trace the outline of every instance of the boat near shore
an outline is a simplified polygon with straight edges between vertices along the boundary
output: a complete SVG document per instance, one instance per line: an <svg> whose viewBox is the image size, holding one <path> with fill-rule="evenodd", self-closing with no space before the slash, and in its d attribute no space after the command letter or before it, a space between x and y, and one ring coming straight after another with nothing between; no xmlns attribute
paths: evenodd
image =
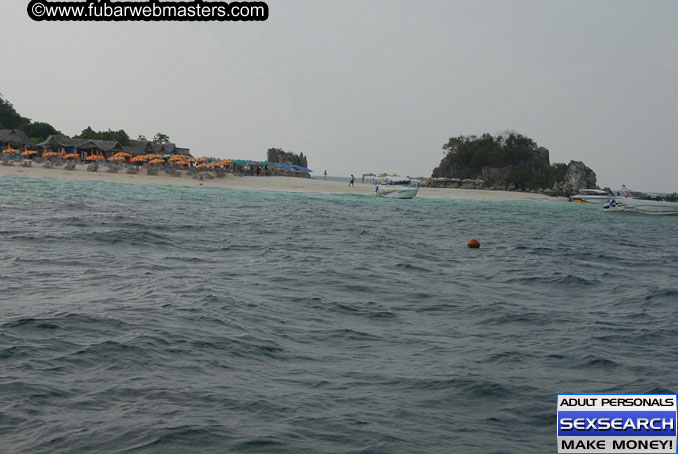
<svg viewBox="0 0 678 454"><path fill-rule="evenodd" d="M604 204L603 209L607 212L633 212L645 214L660 215L678 215L678 203L660 200L641 199L630 197L617 197L611 199L609 202Z"/></svg>
<svg viewBox="0 0 678 454"><path fill-rule="evenodd" d="M393 177L389 177L383 179L376 187L375 191L377 196L398 199L413 199L417 194L420 189L412 184L410 178Z"/></svg>
<svg viewBox="0 0 678 454"><path fill-rule="evenodd" d="M608 202L616 196L603 190L593 189L581 189L578 195L571 196L568 200L569 202L578 203L598 203L603 204Z"/></svg>

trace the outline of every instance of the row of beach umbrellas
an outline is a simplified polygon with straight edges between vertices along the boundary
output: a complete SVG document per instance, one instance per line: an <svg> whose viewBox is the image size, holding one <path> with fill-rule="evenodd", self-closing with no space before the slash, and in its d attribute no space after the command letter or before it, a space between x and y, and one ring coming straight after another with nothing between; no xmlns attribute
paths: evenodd
<svg viewBox="0 0 678 454"><path fill-rule="evenodd" d="M212 168L236 164L240 165L279 166L286 170L293 170L310 171L310 169L296 165L266 162L260 162L248 160L230 160L232 159L218 160L215 158L207 157L191 158L186 155L175 155L171 156L156 154L150 154L134 156L126 152L119 152L107 159L102 155L91 155L86 158L87 161L98 161L123 162L128 161L133 163L144 162L151 164L163 164L170 163L174 165L186 165L195 164L196 168ZM69 153L61 155L62 160L76 159L81 156L77 153ZM26 150L20 153L20 156L28 158L38 154L38 151L30 150ZM60 156L59 152L47 151L42 154L44 158ZM9 147L1 152L7 154L18 153L20 150L13 149Z"/></svg>

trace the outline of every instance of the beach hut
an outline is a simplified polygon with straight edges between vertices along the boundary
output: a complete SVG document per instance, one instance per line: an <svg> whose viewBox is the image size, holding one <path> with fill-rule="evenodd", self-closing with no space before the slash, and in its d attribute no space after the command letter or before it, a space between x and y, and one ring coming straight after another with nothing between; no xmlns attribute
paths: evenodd
<svg viewBox="0 0 678 454"><path fill-rule="evenodd" d="M123 147L125 151L135 156L150 154L154 154L166 156L169 155L184 155L192 158L188 148L181 148L172 143L163 144L146 141L130 140L130 146Z"/></svg>
<svg viewBox="0 0 678 454"><path fill-rule="evenodd" d="M61 150L67 154L77 153L81 160L85 160L88 156L95 155L100 155L105 157L109 157L119 152L124 151L122 146L116 141L108 140L86 139L74 139L64 136L59 136L51 135L43 142L37 146L57 152Z"/></svg>
<svg viewBox="0 0 678 454"><path fill-rule="evenodd" d="M142 156L148 154L150 154L154 152L151 142L148 141L130 140L130 146L123 146L124 151L131 154L133 156Z"/></svg>
<svg viewBox="0 0 678 454"><path fill-rule="evenodd" d="M173 143L166 143L162 144L156 143L151 143L153 149L153 153L167 155L182 155L191 156L189 148L182 148L178 147Z"/></svg>
<svg viewBox="0 0 678 454"><path fill-rule="evenodd" d="M36 146L24 132L20 130L15 129L13 130L0 130L0 146L3 146L3 148L11 144L19 146Z"/></svg>
<svg viewBox="0 0 678 454"><path fill-rule="evenodd" d="M53 151L57 151L60 149L65 149L73 147L73 139L63 136L49 135L46 140L36 145L39 147L47 148Z"/></svg>
<svg viewBox="0 0 678 454"><path fill-rule="evenodd" d="M188 148L175 147L174 154L177 155L182 155L190 157L192 157L192 155L190 153L190 149Z"/></svg>
<svg viewBox="0 0 678 454"><path fill-rule="evenodd" d="M81 159L85 159L90 156L95 155L102 156L106 158L112 156L117 153L124 151L119 142L110 140L84 139L73 139L74 145L81 157Z"/></svg>
<svg viewBox="0 0 678 454"><path fill-rule="evenodd" d="M54 152L56 152L59 157L63 157L65 154L72 153L76 152L74 140L68 137L59 135L49 135L46 140L36 145L43 148L43 152L47 152L47 150Z"/></svg>

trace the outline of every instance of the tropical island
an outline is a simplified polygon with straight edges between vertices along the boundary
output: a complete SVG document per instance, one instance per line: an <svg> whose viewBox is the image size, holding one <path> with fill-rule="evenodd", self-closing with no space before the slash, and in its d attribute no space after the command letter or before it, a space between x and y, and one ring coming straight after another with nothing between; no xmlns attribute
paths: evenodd
<svg viewBox="0 0 678 454"><path fill-rule="evenodd" d="M582 189L597 189L595 172L580 161L570 161L569 164L559 163L550 164L549 150L539 145L530 138L514 132L507 132L494 136L490 134L452 137L443 147L444 156L440 163L432 172L431 185L442 187L512 191L524 191L554 196L570 196Z"/></svg>
<svg viewBox="0 0 678 454"><path fill-rule="evenodd" d="M30 175L35 177L152 184L206 185L239 188L374 194L374 186L369 184L348 188L341 182L311 180L307 156L278 148L268 148L265 161L194 157L189 149L176 146L166 134L159 132L150 140L141 135L133 140L123 129L98 131L88 127L72 137L67 136L48 123L36 122L19 114L10 102L0 97L0 146L5 147L0 158L1 175ZM596 188L596 174L581 162L572 161L568 164L550 163L548 150L529 138L513 132L494 135L452 137L443 147L444 157L431 176L414 179L422 188L419 197L500 199L505 200L536 200L550 196L569 196L581 188ZM228 174L247 177L272 177L265 179L223 179ZM286 177L297 177L293 183ZM306 179L308 183L302 183L298 177ZM461 189L479 189L465 192Z"/></svg>

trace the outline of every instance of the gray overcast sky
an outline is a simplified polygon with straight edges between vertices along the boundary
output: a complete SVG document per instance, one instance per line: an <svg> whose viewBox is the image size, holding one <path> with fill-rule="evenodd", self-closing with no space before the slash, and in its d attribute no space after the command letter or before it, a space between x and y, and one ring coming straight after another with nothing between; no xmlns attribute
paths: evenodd
<svg viewBox="0 0 678 454"><path fill-rule="evenodd" d="M678 1L480 1L340 1L303 0L269 1L270 16L267 22L169 23L35 23L26 15L27 0L2 0L0 35L2 62L0 90L25 117L49 122L66 134L76 134L89 125L96 129L124 129L133 137L165 132L179 145L191 147L193 154L263 160L270 146L308 154L310 167L319 174L343 175L385 171L428 176L443 156L441 146L452 136L514 130L532 138L551 151L551 162L581 160L597 172L599 185L617 188L623 183L638 190L678 191L676 133L678 126Z"/></svg>

